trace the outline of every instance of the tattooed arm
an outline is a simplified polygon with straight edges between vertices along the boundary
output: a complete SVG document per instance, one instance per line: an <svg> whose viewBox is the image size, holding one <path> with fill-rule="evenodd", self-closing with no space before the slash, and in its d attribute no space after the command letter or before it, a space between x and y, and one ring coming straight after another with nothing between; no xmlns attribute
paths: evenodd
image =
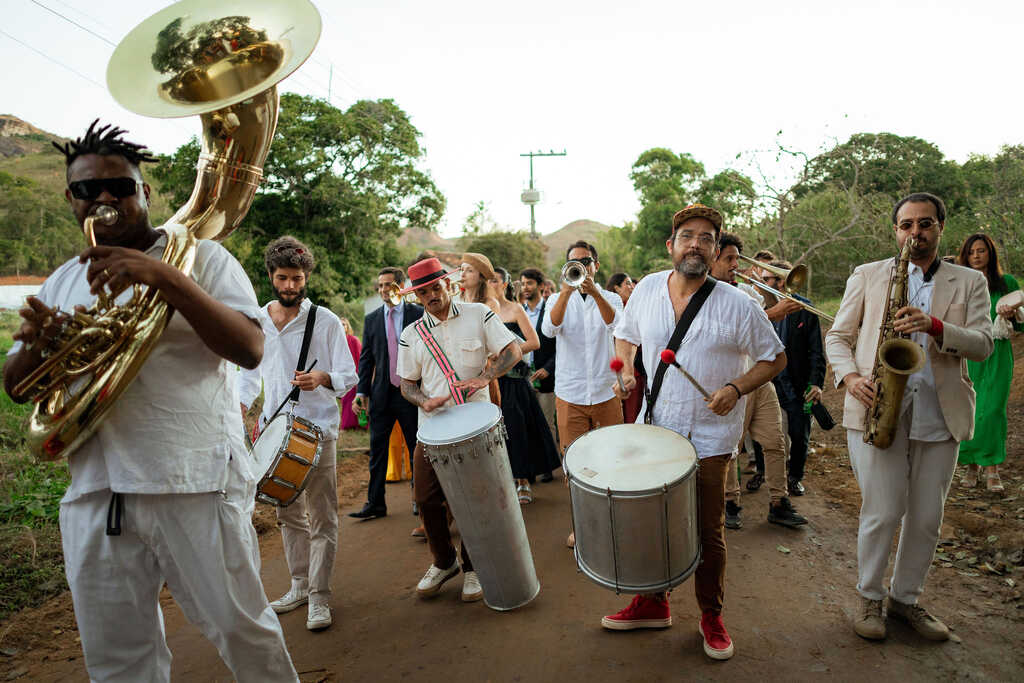
<svg viewBox="0 0 1024 683"><path fill-rule="evenodd" d="M455 387L466 390L467 396L472 394L478 390L487 387L492 380L505 374L521 360L522 353L518 343L514 341L506 345L492 360L479 377L457 381Z"/></svg>
<svg viewBox="0 0 1024 683"><path fill-rule="evenodd" d="M430 413L446 403L452 397L446 396L430 398L423 392L418 384L412 381L402 378L401 380L400 389L403 396L407 400L421 408L426 413Z"/></svg>

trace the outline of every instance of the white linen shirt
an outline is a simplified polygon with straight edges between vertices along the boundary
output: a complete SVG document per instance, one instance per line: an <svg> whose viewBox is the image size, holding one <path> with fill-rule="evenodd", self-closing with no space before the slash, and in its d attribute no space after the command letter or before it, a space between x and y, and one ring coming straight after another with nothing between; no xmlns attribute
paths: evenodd
<svg viewBox="0 0 1024 683"><path fill-rule="evenodd" d="M614 317L611 323L606 324L592 295L584 299L577 290L570 293L562 324L557 326L552 323L551 316L559 294L554 294L549 299L541 329L545 335L556 339L556 367L554 392L557 397L569 403L579 405L596 405L614 398L612 386L616 379L615 373L611 371L609 364L613 356L611 334L622 318L623 304L619 295L595 285L599 293L613 307Z"/></svg>
<svg viewBox="0 0 1024 683"><path fill-rule="evenodd" d="M108 413L92 437L67 458L72 481L61 502L71 502L87 494L106 489L119 493L155 494L212 492L226 488L231 458L247 462L240 411L236 402L234 366L208 348L182 314L176 312L140 371ZM256 321L260 315L252 285L238 261L218 243L200 239L191 278L216 300ZM59 267L43 284L38 296L45 304L69 311L76 305L91 306L97 298L90 293L86 273L89 265L74 258ZM146 253L160 259L167 239L163 234ZM122 304L131 297L131 288L116 300ZM23 345L17 341L8 353L13 356Z"/></svg>
<svg viewBox="0 0 1024 683"><path fill-rule="evenodd" d="M785 350L763 310L751 297L729 284L717 282L683 339L676 353L677 360L707 391L713 392L747 372L749 361L772 361ZM732 453L742 437L746 396L742 396L727 416L719 416L709 411L702 395L677 369L670 367L666 371L654 409L653 424L671 429L690 439L700 458ZM677 323L668 288L668 280L672 270L646 275L636 286L625 309L621 323L616 327L615 337L642 347L644 365L648 369L648 385L652 386L661 351L666 348ZM636 421L641 424L646 410L642 409Z"/></svg>
<svg viewBox="0 0 1024 683"><path fill-rule="evenodd" d="M337 399L345 395L358 382L355 367L344 329L338 317L326 307L318 306L306 361L306 368L316 359L317 363L313 370L328 372L333 390L321 385L312 391L302 391L292 413L319 426L328 440L337 439L340 416ZM294 377L311 303L307 298L300 303L300 312L279 331L269 315L269 303L261 309L259 319L266 338L263 359L258 368L243 371L239 390L241 402L250 407L259 394L261 383L264 389L264 400L260 423L265 426L277 408L286 398L294 387L290 382Z"/></svg>
<svg viewBox="0 0 1024 683"><path fill-rule="evenodd" d="M484 369L488 355L497 354L517 338L485 304L458 302L452 300L448 318L441 321L425 310L422 319L430 332L447 357L460 380L477 378ZM450 395L450 389L445 376L416 330L416 323L405 328L400 337L397 373L402 379L421 382L421 391L430 398ZM489 401L489 391L486 387L469 396L466 401ZM419 409L419 424L431 416Z"/></svg>
<svg viewBox="0 0 1024 683"><path fill-rule="evenodd" d="M911 410L910 433L909 438L914 441L937 442L949 440L952 436L947 427L938 399L929 351L929 336L925 331L911 334L911 340L921 346L924 352L925 363L923 368L908 378L901 406L901 415ZM934 288L934 280L924 282L924 271L916 265L911 263L908 269L908 305L919 308L926 314L930 314L932 295Z"/></svg>

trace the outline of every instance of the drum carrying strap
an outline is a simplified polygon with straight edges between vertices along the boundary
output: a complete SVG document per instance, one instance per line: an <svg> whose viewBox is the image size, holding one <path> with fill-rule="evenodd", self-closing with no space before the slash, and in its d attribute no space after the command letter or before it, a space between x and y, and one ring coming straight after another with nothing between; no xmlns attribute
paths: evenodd
<svg viewBox="0 0 1024 683"><path fill-rule="evenodd" d="M312 332L316 317L317 305L312 304L308 313L299 355L296 368L296 371L301 371L305 368L306 372L310 371L317 361L316 360L306 369L305 364L309 348L311 342ZM281 411L287 403L292 401L298 402L301 390L299 386L295 386L288 395L271 416L264 424L269 424ZM252 438L254 444L259 435L255 427ZM257 429L260 423L257 422Z"/></svg>
<svg viewBox="0 0 1024 683"><path fill-rule="evenodd" d="M455 404L460 405L465 403L465 396L463 391L455 386L459 378L451 363L436 340L427 328L425 322L421 319L414 326L421 339L424 343L428 351L438 365L446 380Z"/></svg>
<svg viewBox="0 0 1024 683"><path fill-rule="evenodd" d="M693 321L717 283L711 276L707 276L700 288L692 295L677 324L666 348L676 352ZM646 406L644 417L644 424L652 424L653 416L653 407L660 391L664 377L669 365L660 359L649 391L645 386Z"/></svg>

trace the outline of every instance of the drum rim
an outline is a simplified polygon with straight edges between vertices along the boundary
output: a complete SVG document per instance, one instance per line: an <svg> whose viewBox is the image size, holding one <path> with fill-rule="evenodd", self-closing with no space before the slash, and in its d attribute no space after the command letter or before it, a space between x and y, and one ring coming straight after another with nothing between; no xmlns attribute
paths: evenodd
<svg viewBox="0 0 1024 683"><path fill-rule="evenodd" d="M502 421L502 413L500 409L492 403L488 402L479 401L462 405L473 405L473 403L478 403L492 407L495 411L494 419L486 425L471 433L461 436L454 440L450 439L443 441L434 440L432 441L425 440L421 434L422 430L422 425L417 429L417 440L425 446L443 446L460 443L479 436L488 432ZM444 412L457 409L461 406L452 406Z"/></svg>
<svg viewBox="0 0 1024 683"><path fill-rule="evenodd" d="M618 494L622 497L643 497L650 494L662 491L662 487L672 487L697 473L700 457L691 440L675 431L659 425L653 425L633 423L623 423L616 425L610 425L589 431L576 438L566 449L563 465L563 469L568 479L569 484L575 483L584 490L604 495L609 494L614 495ZM569 455L575 445L604 429L620 427L626 425L648 427L668 432L682 439L693 448L694 460L691 467L684 472L677 478L657 486L645 489L614 489L607 487L597 487L584 481L572 471L569 465Z"/></svg>

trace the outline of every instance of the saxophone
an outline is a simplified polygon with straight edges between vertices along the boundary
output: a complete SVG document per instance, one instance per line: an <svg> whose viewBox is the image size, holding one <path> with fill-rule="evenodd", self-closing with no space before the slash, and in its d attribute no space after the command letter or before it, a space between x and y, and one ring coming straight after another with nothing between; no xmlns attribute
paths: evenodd
<svg viewBox="0 0 1024 683"><path fill-rule="evenodd" d="M162 228L168 238L162 260L187 275L191 272L199 239L223 240L239 226L254 198L277 123L279 99L276 84L298 68L313 51L321 31L320 15L309 0L252 0L211 3L204 0L183 0L158 12L138 26L117 46L108 67L108 85L115 100L136 113L163 118L200 114L203 136L196 181L190 198ZM158 342L173 313L156 289L135 285L129 301L117 304L118 292L101 293L92 307L65 314L61 331L41 349L45 361L14 389L36 404L25 436L29 447L41 460L55 460L71 454L93 434L109 411L131 383ZM84 220L83 230L94 247L93 223L113 224L119 216L113 207L102 207ZM246 16L227 14L228 6L244 11Z"/></svg>
<svg viewBox="0 0 1024 683"><path fill-rule="evenodd" d="M897 267L889 282L886 307L880 328L875 363L870 377L875 389L874 399L866 415L863 440L881 450L891 446L898 426L906 384L910 375L920 370L925 364L924 350L906 335L897 333L894 328L896 312L908 304L908 273L910 254L915 242L914 238L908 236L898 256Z"/></svg>

